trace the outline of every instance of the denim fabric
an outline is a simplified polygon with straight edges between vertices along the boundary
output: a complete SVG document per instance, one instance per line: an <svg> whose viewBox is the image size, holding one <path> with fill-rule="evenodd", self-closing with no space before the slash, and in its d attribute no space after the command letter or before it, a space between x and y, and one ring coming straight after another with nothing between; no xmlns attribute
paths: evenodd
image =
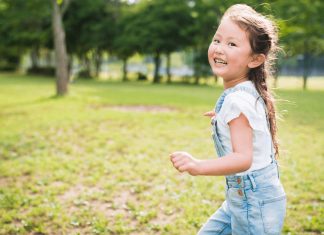
<svg viewBox="0 0 324 235"><path fill-rule="evenodd" d="M232 175L226 176L226 199L218 210L211 216L198 233L198 235L223 235L228 234L241 235L280 235L286 211L286 196L282 184L280 183L278 165L273 152L271 155L272 163L263 169L256 170L242 176ZM265 106L263 99L253 90L242 86L236 86L236 87L225 90L217 102L215 110L218 114L226 96L232 92L239 90L247 92L253 95ZM222 157L226 155L222 144L218 136L216 119L212 119L213 131L212 136L218 156ZM269 128L269 120L268 125Z"/></svg>

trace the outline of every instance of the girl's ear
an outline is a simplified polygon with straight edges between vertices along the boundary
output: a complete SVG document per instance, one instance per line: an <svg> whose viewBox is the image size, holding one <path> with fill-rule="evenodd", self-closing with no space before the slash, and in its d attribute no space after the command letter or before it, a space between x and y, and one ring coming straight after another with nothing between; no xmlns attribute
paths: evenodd
<svg viewBox="0 0 324 235"><path fill-rule="evenodd" d="M251 61L248 63L248 67L251 68L255 68L259 66L264 63L266 58L264 54L256 54L258 55L254 55Z"/></svg>

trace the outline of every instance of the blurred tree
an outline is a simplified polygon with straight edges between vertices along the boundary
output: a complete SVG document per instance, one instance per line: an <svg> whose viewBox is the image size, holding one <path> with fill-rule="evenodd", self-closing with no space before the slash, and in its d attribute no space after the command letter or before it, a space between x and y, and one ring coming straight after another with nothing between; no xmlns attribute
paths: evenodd
<svg viewBox="0 0 324 235"><path fill-rule="evenodd" d="M272 1L271 5L275 11L276 16L280 18L279 23L281 31L281 40L285 50L289 56L298 55L303 55L303 88L306 89L307 85L307 81L311 67L311 59L313 55L324 55L324 33L323 29L324 19L324 6L323 1L319 0L309 1L305 0L287 1L281 1Z"/></svg>
<svg viewBox="0 0 324 235"><path fill-rule="evenodd" d="M165 30L164 31L162 37L164 40L163 51L166 55L167 61L166 69L167 79L168 82L171 82L171 75L170 71L171 61L171 53L178 50L182 50L192 45L193 41L192 35L193 31L191 25L194 23L193 18L191 15L191 9L186 1L174 1L172 4L166 0L164 8L164 15L162 15Z"/></svg>
<svg viewBox="0 0 324 235"><path fill-rule="evenodd" d="M141 45L141 40L135 32L134 32L136 25L132 24L137 21L136 20L137 15L134 11L133 7L130 6L126 4L122 6L121 15L117 18L116 35L113 42L113 53L117 55L123 62L123 81L127 81L127 64L128 60L138 49L138 45Z"/></svg>
<svg viewBox="0 0 324 235"><path fill-rule="evenodd" d="M94 62L95 71L93 75L98 76L102 60L103 51L111 52L113 47L113 40L115 36L116 26L116 19L118 16L118 7L119 3L118 1L88 0L79 0L72 2L70 7L65 16L64 20L66 27L68 51L72 55L76 55L82 62L86 72L90 77L91 73L91 61Z"/></svg>
<svg viewBox="0 0 324 235"><path fill-rule="evenodd" d="M28 1L20 0L0 0L0 32L2 36L0 39L0 52L2 58L6 57L11 62L11 66L18 66L20 56L28 51L31 56L32 67L38 67L39 49L46 47L51 47L50 14L50 9L47 2L42 0L32 0Z"/></svg>
<svg viewBox="0 0 324 235"><path fill-rule="evenodd" d="M0 70L9 71L14 70L18 67L20 57L19 53L19 49L13 42L12 38L10 34L10 26L9 26L12 20L10 22L10 20L12 16L12 11L11 7L8 2L9 1L1 1L0 4L0 34L2 35L0 38Z"/></svg>
<svg viewBox="0 0 324 235"><path fill-rule="evenodd" d="M132 25L127 33L129 35L135 35L139 38L140 44L138 44L139 51L146 54L153 54L154 62L155 65L153 82L157 84L160 80L159 69L160 71L161 56L164 52L166 54L168 59L167 68L169 80L171 79L170 72L170 56L171 52L182 49L190 45L191 41L191 38L189 34L190 30L190 26L193 22L190 13L190 9L186 0L180 0L176 1L170 0L160 0L158 1L143 1L137 6L138 10L132 22L128 22Z"/></svg>
<svg viewBox="0 0 324 235"><path fill-rule="evenodd" d="M161 63L161 55L165 54L167 58L167 69L168 81L171 81L170 64L170 54L175 51L186 49L190 47L193 52L193 67L197 84L201 76L210 74L207 56L207 52L211 39L217 28L220 18L228 6L232 5L235 1L213 0L161 0L157 1L143 0L131 5L127 0L52 0L52 10L48 1L40 0L0 0L0 56L0 67L18 65L20 55L26 52L30 53L33 66L37 67L39 51L43 48L52 48L54 39L57 63L57 94L66 94L68 85L67 60L65 40L69 54L75 55L83 61L89 72L91 63L95 69L94 75L98 75L103 53L115 54L123 60L123 79L127 79L127 59L136 52L153 55L155 67L154 72L154 82L160 82L159 72ZM310 70L312 57L316 55L324 55L323 19L324 5L321 0L315 0L310 4L308 0L266 1L250 0L244 2L262 12L273 14L278 21L281 29L281 40L289 56L296 55L302 55L305 89ZM52 34L50 28L51 22L53 26ZM64 27L62 20L64 14ZM66 29L66 40L65 35L64 28ZM52 22L50 16L52 12Z"/></svg>
<svg viewBox="0 0 324 235"><path fill-rule="evenodd" d="M68 65L68 60L66 48L65 33L63 22L63 16L67 8L70 3L70 0L52 0L52 26L53 30L54 44L56 59L56 87L57 95L60 96L64 95L68 93L68 84L69 80Z"/></svg>
<svg viewBox="0 0 324 235"><path fill-rule="evenodd" d="M205 75L210 74L210 69L207 54L208 48L213 36L217 29L222 13L226 10L227 4L220 0L193 0L188 2L192 7L191 13L194 20L194 24L192 25L193 35L192 33L193 41L193 66L195 81L198 84L201 76Z"/></svg>

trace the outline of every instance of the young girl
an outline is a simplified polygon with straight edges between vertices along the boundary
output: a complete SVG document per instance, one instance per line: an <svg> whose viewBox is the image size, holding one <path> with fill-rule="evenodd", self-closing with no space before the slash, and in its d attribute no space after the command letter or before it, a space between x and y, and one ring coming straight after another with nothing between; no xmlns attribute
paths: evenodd
<svg viewBox="0 0 324 235"><path fill-rule="evenodd" d="M179 172L187 172L192 175L211 175L215 176L226 175L226 199L221 206L209 219L199 231L198 235L217 234L249 234L258 235L267 234L280 235L285 215L286 199L285 193L279 179L278 166L275 156L278 155L278 145L276 137L276 120L273 97L268 89L266 82L271 64L277 49L277 30L272 21L255 11L247 5L237 4L229 8L224 15L210 45L208 52L208 57L213 73L223 78L224 84L224 91L216 103L215 110L204 114L212 118L213 139L219 159L198 160L186 152L175 152L170 155L173 165Z"/></svg>

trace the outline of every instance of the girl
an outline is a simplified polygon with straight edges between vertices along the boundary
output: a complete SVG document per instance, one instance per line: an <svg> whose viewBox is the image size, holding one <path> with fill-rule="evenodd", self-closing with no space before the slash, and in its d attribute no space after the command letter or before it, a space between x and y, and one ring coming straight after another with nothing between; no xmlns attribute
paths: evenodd
<svg viewBox="0 0 324 235"><path fill-rule="evenodd" d="M266 82L269 72L270 66L277 48L277 31L275 26L269 19L255 11L247 5L237 4L229 8L224 15L210 45L208 52L208 58L213 73L223 78L224 86L224 92L218 100L214 111L204 113L212 119L213 139L219 159L198 160L186 152L174 152L170 156L173 165L179 172L187 172L192 175L226 175L226 199L221 206L209 219L199 231L198 235L217 234L251 234L255 235L270 234L276 235L281 233L285 215L286 199L285 193L279 179L278 166L275 158L278 154L278 145L276 137L276 120L273 97L268 89Z"/></svg>

